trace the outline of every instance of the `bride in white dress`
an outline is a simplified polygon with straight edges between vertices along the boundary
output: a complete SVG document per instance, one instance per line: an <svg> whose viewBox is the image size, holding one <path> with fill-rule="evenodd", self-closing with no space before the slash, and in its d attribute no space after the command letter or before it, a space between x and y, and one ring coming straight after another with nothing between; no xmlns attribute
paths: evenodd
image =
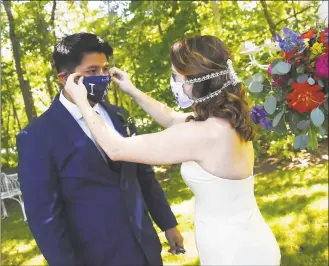
<svg viewBox="0 0 329 266"><path fill-rule="evenodd" d="M130 81L127 73L116 68L110 70L112 79L120 88L137 102L142 108L166 130L156 133L124 138L111 128L107 127L102 118L95 113L87 100L87 92L80 77L77 85L74 80L83 73L75 73L69 77L65 88L79 107L85 120L98 143L112 160L151 164L169 164L182 163L181 170L182 177L195 195L195 220L196 242L200 258L201 265L280 265L280 249L272 232L261 215L254 196L254 179L253 175L254 153L252 141L254 134L248 112L246 97L233 68L229 53L222 42L214 36L201 36L177 42L169 49L172 66L171 88L181 108L193 107L193 113L180 113L155 100L136 88Z"/></svg>

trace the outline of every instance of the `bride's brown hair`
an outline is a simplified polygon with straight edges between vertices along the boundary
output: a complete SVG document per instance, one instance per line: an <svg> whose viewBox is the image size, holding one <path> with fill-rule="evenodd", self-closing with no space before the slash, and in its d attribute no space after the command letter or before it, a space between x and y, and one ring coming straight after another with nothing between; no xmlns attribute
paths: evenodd
<svg viewBox="0 0 329 266"><path fill-rule="evenodd" d="M170 52L171 62L177 71L188 79L198 78L211 73L227 69L227 60L230 59L230 54L227 48L222 41L215 37L206 35L192 38L177 42L171 47ZM249 114L248 104L245 92L240 83L234 86L230 85L222 91L219 95L199 103L193 105L196 116L189 116L186 120L187 122L192 119L198 121L204 121L210 116L226 119L237 132L244 141L251 141L254 137L254 132ZM228 79L228 75L223 75L201 82L193 83L192 95L197 98L203 97L221 88Z"/></svg>

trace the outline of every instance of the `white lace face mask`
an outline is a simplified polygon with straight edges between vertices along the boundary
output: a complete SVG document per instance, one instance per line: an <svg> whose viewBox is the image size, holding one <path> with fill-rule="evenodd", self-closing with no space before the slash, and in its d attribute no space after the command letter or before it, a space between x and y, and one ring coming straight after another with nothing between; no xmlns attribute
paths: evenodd
<svg viewBox="0 0 329 266"><path fill-rule="evenodd" d="M195 102L187 96L184 92L184 91L183 87L184 83L174 81L173 77L171 75L170 83L172 91L174 95L179 106L183 109L189 108Z"/></svg>

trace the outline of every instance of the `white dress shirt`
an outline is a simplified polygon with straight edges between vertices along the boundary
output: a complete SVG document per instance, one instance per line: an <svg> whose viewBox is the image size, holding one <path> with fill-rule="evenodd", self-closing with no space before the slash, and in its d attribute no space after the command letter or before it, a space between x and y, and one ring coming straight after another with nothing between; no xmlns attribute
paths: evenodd
<svg viewBox="0 0 329 266"><path fill-rule="evenodd" d="M74 104L65 98L62 91L61 92L59 98L59 100L63 105L69 112L77 122L86 135L92 140L100 152L103 157L105 161L107 161L104 152L100 146L97 143L95 139L87 125L77 105ZM111 119L106 111L98 102L97 104L95 104L93 108L106 122L108 126L114 129L115 129Z"/></svg>

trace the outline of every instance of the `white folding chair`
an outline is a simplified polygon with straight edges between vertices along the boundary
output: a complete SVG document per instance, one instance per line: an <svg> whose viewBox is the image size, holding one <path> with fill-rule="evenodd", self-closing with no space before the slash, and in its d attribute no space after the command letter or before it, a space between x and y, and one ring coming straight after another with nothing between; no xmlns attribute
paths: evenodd
<svg viewBox="0 0 329 266"><path fill-rule="evenodd" d="M1 173L1 207L2 211L1 215L2 219L7 217L9 216L5 206L4 199L11 199L16 201L20 204L22 211L25 222L27 220L25 212L24 203L21 192L17 174L13 174L7 175L5 173Z"/></svg>

